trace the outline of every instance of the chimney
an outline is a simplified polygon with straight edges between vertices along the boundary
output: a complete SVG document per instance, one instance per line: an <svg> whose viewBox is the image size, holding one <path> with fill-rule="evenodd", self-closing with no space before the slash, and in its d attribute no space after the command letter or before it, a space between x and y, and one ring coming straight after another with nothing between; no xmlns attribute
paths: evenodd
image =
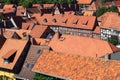
<svg viewBox="0 0 120 80"><path fill-rule="evenodd" d="M32 45L34 45L35 44L35 40L32 36L30 39Z"/></svg>
<svg viewBox="0 0 120 80"><path fill-rule="evenodd" d="M57 34L57 39L61 39L60 38L61 35L59 31L55 34Z"/></svg>

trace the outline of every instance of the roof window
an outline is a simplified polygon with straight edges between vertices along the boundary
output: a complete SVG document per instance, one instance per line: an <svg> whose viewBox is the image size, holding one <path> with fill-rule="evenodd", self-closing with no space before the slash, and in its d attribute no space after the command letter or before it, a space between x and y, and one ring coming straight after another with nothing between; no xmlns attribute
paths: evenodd
<svg viewBox="0 0 120 80"><path fill-rule="evenodd" d="M40 48L38 51L37 49L37 54L40 54L41 52Z"/></svg>
<svg viewBox="0 0 120 80"><path fill-rule="evenodd" d="M45 23L47 23L47 19L46 18L42 21Z"/></svg>
<svg viewBox="0 0 120 80"><path fill-rule="evenodd" d="M52 22L55 23L57 22L56 19L53 19Z"/></svg>

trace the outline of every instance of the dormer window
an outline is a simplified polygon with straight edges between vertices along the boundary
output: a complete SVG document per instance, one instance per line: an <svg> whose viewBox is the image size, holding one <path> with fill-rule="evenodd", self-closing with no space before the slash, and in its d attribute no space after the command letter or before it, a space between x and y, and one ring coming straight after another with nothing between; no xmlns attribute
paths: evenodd
<svg viewBox="0 0 120 80"><path fill-rule="evenodd" d="M1 57L4 59L4 63L7 64L11 62L13 62L15 55L17 51L18 50L13 49L9 51L4 55Z"/></svg>
<svg viewBox="0 0 120 80"><path fill-rule="evenodd" d="M5 59L4 58L4 63L7 64L9 63L9 60Z"/></svg>
<svg viewBox="0 0 120 80"><path fill-rule="evenodd" d="M56 19L53 19L52 22L55 23L57 22Z"/></svg>
<svg viewBox="0 0 120 80"><path fill-rule="evenodd" d="M86 26L88 24L88 20L87 20L83 22L82 25L82 26Z"/></svg>
<svg viewBox="0 0 120 80"><path fill-rule="evenodd" d="M45 23L47 23L47 19L46 18L42 21Z"/></svg>
<svg viewBox="0 0 120 80"><path fill-rule="evenodd" d="M73 25L77 25L77 24L79 20L77 19L73 21Z"/></svg>
<svg viewBox="0 0 120 80"><path fill-rule="evenodd" d="M62 23L67 23L68 19L63 19Z"/></svg>
<svg viewBox="0 0 120 80"><path fill-rule="evenodd" d="M27 36L26 32L24 32L22 33L23 37L26 37Z"/></svg>

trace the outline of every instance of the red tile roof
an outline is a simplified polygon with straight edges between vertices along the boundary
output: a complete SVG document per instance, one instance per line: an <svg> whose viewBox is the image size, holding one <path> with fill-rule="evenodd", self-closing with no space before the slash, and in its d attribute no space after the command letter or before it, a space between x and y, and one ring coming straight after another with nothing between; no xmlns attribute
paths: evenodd
<svg viewBox="0 0 120 80"><path fill-rule="evenodd" d="M22 29L28 30L32 30L33 26L34 28L34 23L29 22L25 23L23 21L22 25Z"/></svg>
<svg viewBox="0 0 120 80"><path fill-rule="evenodd" d="M49 26L44 26L36 25L31 32L30 35L35 38L40 38L48 27Z"/></svg>
<svg viewBox="0 0 120 80"><path fill-rule="evenodd" d="M50 8L54 6L54 4L43 4L43 7L46 8Z"/></svg>
<svg viewBox="0 0 120 80"><path fill-rule="evenodd" d="M78 4L91 4L92 0L77 0Z"/></svg>
<svg viewBox="0 0 120 80"><path fill-rule="evenodd" d="M15 49L13 49L9 51L4 55L2 57L3 59L7 59L17 52L17 50Z"/></svg>
<svg viewBox="0 0 120 80"><path fill-rule="evenodd" d="M118 13L112 12L108 12L106 13L105 13L97 19L99 20L97 21L101 21L101 25L99 25L103 28L111 28L115 29L120 30L120 25L119 27L120 23L120 15L119 17Z"/></svg>
<svg viewBox="0 0 120 80"><path fill-rule="evenodd" d="M9 9L14 7L14 4L5 4L3 8L4 9Z"/></svg>
<svg viewBox="0 0 120 80"><path fill-rule="evenodd" d="M0 67L3 68L9 69L12 70L15 66L15 65L17 62L25 47L28 41L29 40L25 40L11 39L7 39L0 51ZM4 63L4 61L3 56L6 55L7 55L7 53L11 50L14 49L18 51L16 53L13 61L7 64Z"/></svg>
<svg viewBox="0 0 120 80"><path fill-rule="evenodd" d="M19 16L23 16L26 10L23 6L18 6L17 9L16 15Z"/></svg>
<svg viewBox="0 0 120 80"><path fill-rule="evenodd" d="M18 36L23 39L24 38L23 33L26 33L26 35L30 34L31 30L27 30L21 29L17 30L13 29L5 29L4 35L6 38L10 38L15 34L17 33Z"/></svg>
<svg viewBox="0 0 120 80"><path fill-rule="evenodd" d="M93 33L100 34L101 32L100 31L100 27L98 25L93 32Z"/></svg>
<svg viewBox="0 0 120 80"><path fill-rule="evenodd" d="M97 58L85 57L78 55L69 54L52 52L50 51L44 51L40 56L32 70L35 72L38 72L43 74L43 73L47 75L49 74L55 76L55 77L58 76L63 77L74 80L107 80L105 79L110 80L117 80L118 77L119 79L120 69L119 71L120 67L120 62L107 60L102 60Z"/></svg>
<svg viewBox="0 0 120 80"><path fill-rule="evenodd" d="M15 11L14 5L12 4L5 4L3 8L3 12L4 14L9 13L11 13Z"/></svg>
<svg viewBox="0 0 120 80"><path fill-rule="evenodd" d="M65 15L59 14L55 14L57 15L52 16L52 14L45 14L42 16L39 15L41 14L34 14L33 17L35 17L39 24L43 25L47 25L62 26L67 27L78 28L87 29L91 29L89 30L93 29L96 21L96 17L94 16L78 16L74 15L69 12L69 14L63 14ZM77 20L79 21L75 24L73 24L73 21L76 21ZM64 20L67 19L66 23L63 23L63 19ZM85 24L84 26L84 22L88 22ZM56 20L54 23L53 20Z"/></svg>
<svg viewBox="0 0 120 80"><path fill-rule="evenodd" d="M97 10L97 4L94 2L89 6L88 10Z"/></svg>
<svg viewBox="0 0 120 80"><path fill-rule="evenodd" d="M109 42L97 39L84 37L77 36L67 35L61 35L60 39L59 37L58 39L58 32L57 35L56 33L50 42L49 45L53 50L53 51L66 53L70 53L79 54L85 56L97 57L101 57L107 54L110 54L117 51L120 51L120 49L118 49L118 48L114 46L113 50Z"/></svg>
<svg viewBox="0 0 120 80"><path fill-rule="evenodd" d="M115 6L120 7L120 1L118 0L119 1L114 1L115 5Z"/></svg>

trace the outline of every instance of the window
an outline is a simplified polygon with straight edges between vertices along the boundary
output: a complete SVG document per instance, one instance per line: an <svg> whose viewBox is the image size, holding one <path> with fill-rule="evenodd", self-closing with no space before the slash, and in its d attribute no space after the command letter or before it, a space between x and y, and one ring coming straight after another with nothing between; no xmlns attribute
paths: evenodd
<svg viewBox="0 0 120 80"><path fill-rule="evenodd" d="M29 64L27 62L25 65L26 68L29 68Z"/></svg>
<svg viewBox="0 0 120 80"><path fill-rule="evenodd" d="M37 54L40 54L41 52L40 48L37 52Z"/></svg>
<svg viewBox="0 0 120 80"><path fill-rule="evenodd" d="M30 64L29 67L31 70L33 68L34 64Z"/></svg>
<svg viewBox="0 0 120 80"><path fill-rule="evenodd" d="M10 62L6 59L4 59L4 63L7 64Z"/></svg>

